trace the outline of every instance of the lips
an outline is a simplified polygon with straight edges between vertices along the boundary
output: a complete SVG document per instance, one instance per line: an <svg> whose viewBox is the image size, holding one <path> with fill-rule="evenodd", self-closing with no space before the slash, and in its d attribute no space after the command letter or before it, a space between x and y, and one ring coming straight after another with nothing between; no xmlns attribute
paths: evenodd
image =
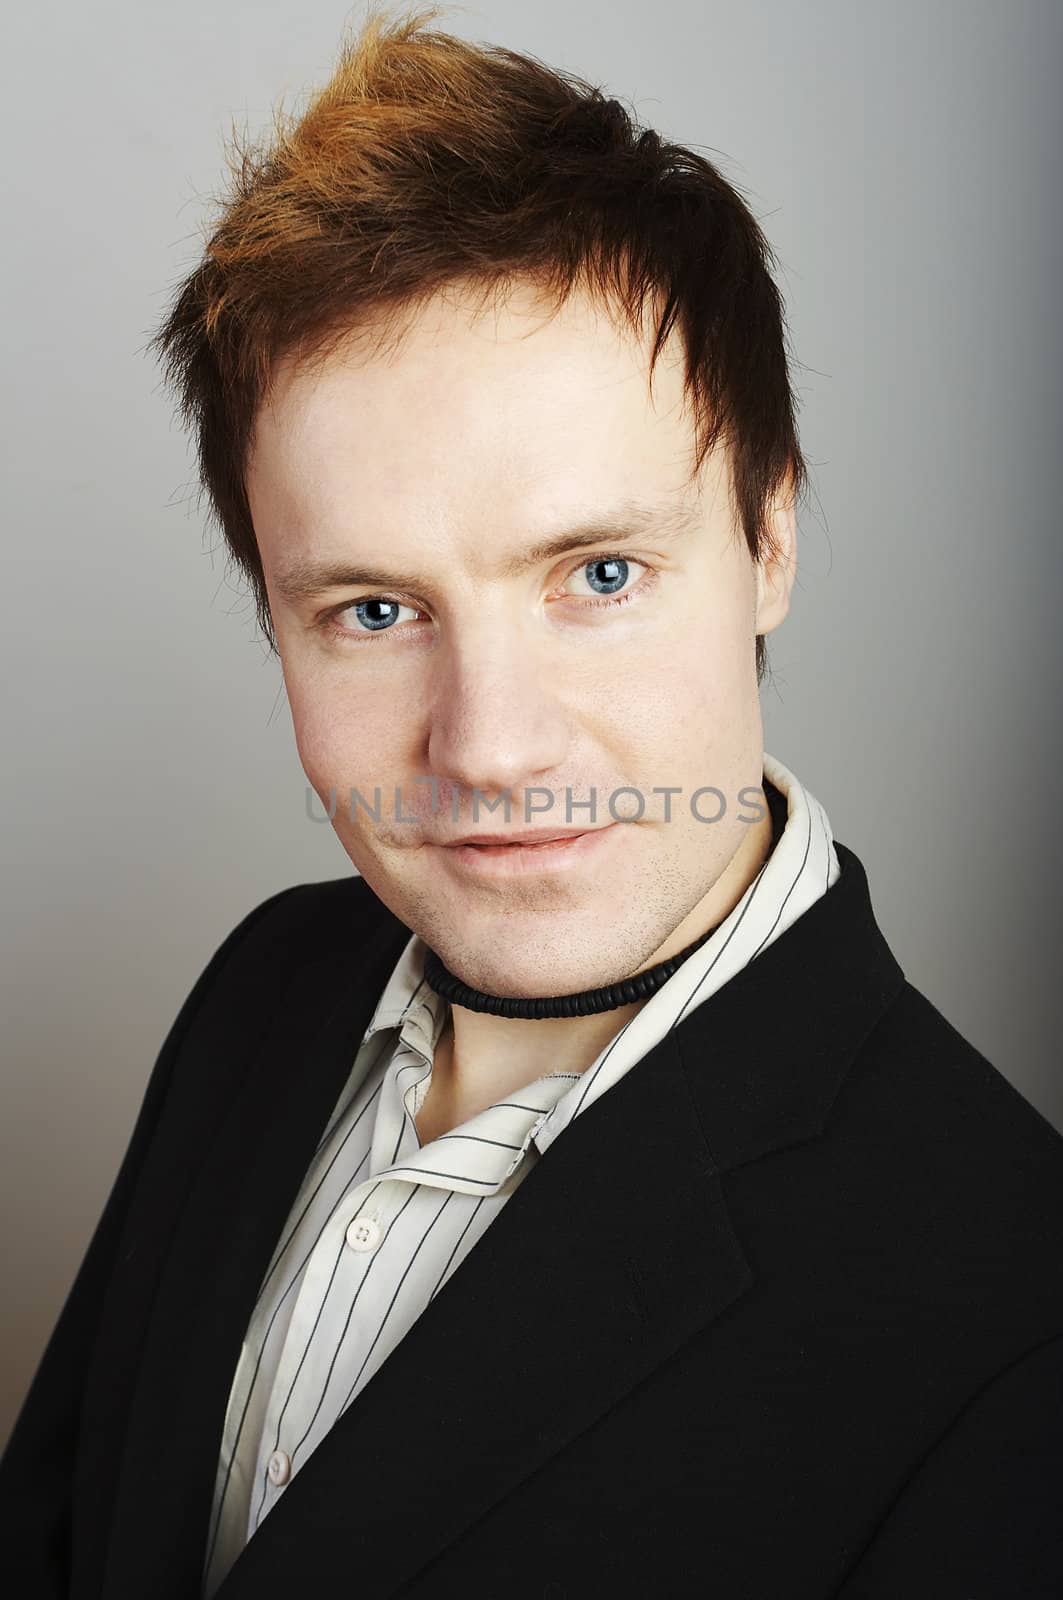
<svg viewBox="0 0 1063 1600"><path fill-rule="evenodd" d="M538 876L572 870L584 863L588 863L608 848L608 841L622 832L618 824L590 829L550 834L545 830L535 836L508 840L499 835L487 841L458 841L441 849L440 856L449 870L484 881L491 879L518 878L529 873Z"/></svg>
<svg viewBox="0 0 1063 1600"><path fill-rule="evenodd" d="M578 833L564 834L566 833L554 834L540 838L529 838L514 840L503 839L491 840L468 840L456 841L456 847L461 847L481 850L486 849L535 849L547 844L580 837L588 830L582 830Z"/></svg>

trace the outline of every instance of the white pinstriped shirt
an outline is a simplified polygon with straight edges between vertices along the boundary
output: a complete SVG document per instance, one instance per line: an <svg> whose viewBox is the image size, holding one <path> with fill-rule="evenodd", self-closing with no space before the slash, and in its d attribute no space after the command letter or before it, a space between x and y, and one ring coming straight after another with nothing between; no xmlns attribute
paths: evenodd
<svg viewBox="0 0 1063 1600"><path fill-rule="evenodd" d="M764 752L763 773L787 799L786 827L757 874L728 916L582 1072L550 1072L421 1147L414 1122L430 1086L434 1051L450 1008L423 980L424 943L412 935L380 997L350 1074L288 1218L254 1307L231 1389L223 1431L204 1573L204 1597L212 1596L248 1539L284 1493L285 1486L402 1338L531 1169L574 1117L608 1090L665 1035L781 934L838 879L840 869L826 812L786 767Z"/></svg>

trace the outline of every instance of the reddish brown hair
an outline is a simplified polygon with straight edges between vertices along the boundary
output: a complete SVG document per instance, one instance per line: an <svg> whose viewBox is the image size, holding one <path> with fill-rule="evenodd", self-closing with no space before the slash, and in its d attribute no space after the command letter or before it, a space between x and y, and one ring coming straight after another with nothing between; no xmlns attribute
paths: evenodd
<svg viewBox="0 0 1063 1600"><path fill-rule="evenodd" d="M242 147L234 132L229 164L232 181L198 267L179 284L166 320L151 341L197 444L200 479L231 556L251 584L261 631L276 650L266 588L244 485L255 417L280 356L308 364L324 358L353 330L395 333L439 289L459 280L494 291L517 279L531 281L559 305L577 285L619 309L640 337L647 301L657 319L649 372L674 325L684 344L684 388L695 423L694 477L719 440L729 451L737 517L754 561L772 549L766 514L773 495L787 488L799 500L808 480L796 433L782 303L772 276L773 254L747 205L708 159L663 139L586 81L503 47L478 45L424 27L446 8L432 5L391 18L372 8L358 36L343 43L335 71L297 119L276 110L273 139ZM757 680L765 675L765 640L756 638Z"/></svg>

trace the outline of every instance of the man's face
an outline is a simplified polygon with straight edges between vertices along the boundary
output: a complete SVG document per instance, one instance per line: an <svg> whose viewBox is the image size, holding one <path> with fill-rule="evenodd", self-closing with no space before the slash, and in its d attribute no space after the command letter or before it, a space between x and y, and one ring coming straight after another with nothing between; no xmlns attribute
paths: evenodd
<svg viewBox="0 0 1063 1600"><path fill-rule="evenodd" d="M683 401L678 349L669 344L647 392L648 348L589 297L577 292L555 316L523 284L503 306L478 310L455 290L430 302L396 352L372 355L352 344L315 371L282 364L258 424L246 483L302 766L351 860L380 899L470 985L507 996L567 993L611 981L648 961L708 894L748 838L756 807L738 792L761 785L762 729L755 671L755 633L771 631L785 614L790 583L766 582L736 528L725 455L712 454L697 485L689 482L694 430ZM449 843L463 836L582 828L600 831L560 848L489 853ZM584 536L567 554L529 556L535 546L582 527ZM633 529L624 502L659 508ZM306 588L315 568L329 573Z"/></svg>

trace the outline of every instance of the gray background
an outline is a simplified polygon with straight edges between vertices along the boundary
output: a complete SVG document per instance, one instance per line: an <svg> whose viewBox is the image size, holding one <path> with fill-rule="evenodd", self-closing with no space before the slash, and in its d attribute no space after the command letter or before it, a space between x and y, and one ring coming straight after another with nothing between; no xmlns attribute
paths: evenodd
<svg viewBox="0 0 1063 1600"><path fill-rule="evenodd" d="M867 869L877 916L908 977L1052 1121L1063 1128L1063 1083L1056 1044L1057 730L1061 246L1057 201L1063 9L1033 0L895 0L891 3L540 4L489 0L436 26L527 51L602 84L671 137L700 146L744 192L781 258L815 498L801 523L801 572L790 618L770 642L775 678L763 691L767 747L808 785ZM329 72L344 24L363 10L313 2L67 4L7 8L5 110L3 663L3 938L2 1203L5 1299L0 1437L5 1436L113 1182L157 1050L185 995L222 938L251 907L283 886L352 870L329 826L311 823L282 683L194 500L194 461L144 349L178 277L195 263L206 198L221 185L229 119L256 130Z"/></svg>

